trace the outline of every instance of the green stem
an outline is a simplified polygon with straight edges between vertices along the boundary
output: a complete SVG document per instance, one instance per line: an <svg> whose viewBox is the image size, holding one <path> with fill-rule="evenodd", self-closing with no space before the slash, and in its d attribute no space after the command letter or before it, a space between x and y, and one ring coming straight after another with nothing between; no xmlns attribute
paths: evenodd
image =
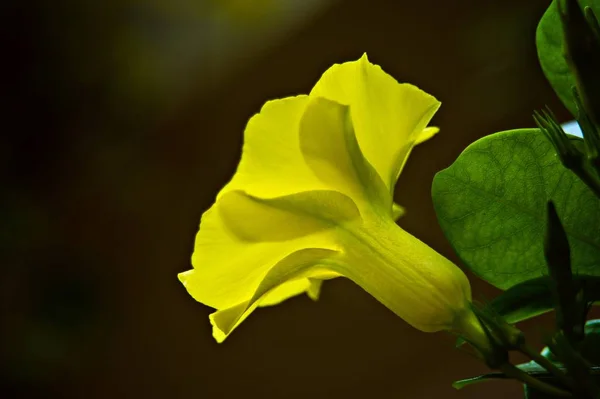
<svg viewBox="0 0 600 399"><path fill-rule="evenodd" d="M549 384L543 382L528 374L522 370L509 363L506 363L500 367L500 371L509 377L516 379L522 382L528 386L538 390L547 394L562 397L572 397L572 394L559 388L553 386Z"/></svg>
<svg viewBox="0 0 600 399"><path fill-rule="evenodd" d="M590 368L587 361L574 349L564 333L559 331L553 338L551 349L557 356L560 361L564 364L576 383L574 392L582 397L589 398L600 398L600 389L595 382L590 373Z"/></svg>
<svg viewBox="0 0 600 399"><path fill-rule="evenodd" d="M559 368L552 362L546 358L526 344L522 343L518 348L519 352L524 354L539 365L543 367L551 373L564 385L574 390L574 383L572 379L568 376Z"/></svg>

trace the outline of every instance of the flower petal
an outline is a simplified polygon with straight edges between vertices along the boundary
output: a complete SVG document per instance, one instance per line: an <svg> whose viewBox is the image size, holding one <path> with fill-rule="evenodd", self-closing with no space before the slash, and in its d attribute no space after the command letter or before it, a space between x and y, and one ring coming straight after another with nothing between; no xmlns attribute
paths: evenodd
<svg viewBox="0 0 600 399"><path fill-rule="evenodd" d="M294 252L283 259L271 268L262 280L252 296L247 300L229 308L215 312L210 317L213 328L213 335L218 342L222 342L232 331L260 305L265 296L278 290L286 284L288 288L298 285L309 278L320 278L324 276L331 276L331 271L320 264L326 263L328 259L333 258L340 253L334 250L313 248L308 248ZM275 301L270 301L266 304L275 304ZM285 300L290 296L284 296Z"/></svg>
<svg viewBox="0 0 600 399"><path fill-rule="evenodd" d="M259 304L260 307L270 306L279 304L287 299L305 292L312 300L317 301L319 297L321 288L323 281L342 276L338 273L332 271L328 273L323 272L316 276L290 281L281 285L270 291L260 299Z"/></svg>
<svg viewBox="0 0 600 399"><path fill-rule="evenodd" d="M240 240L247 243L258 243L287 241L328 229L335 225L359 218L360 214L354 202L346 196L336 191L309 191L271 199L265 200L250 196L244 192L236 190L223 195L218 201L220 213L226 227L230 231Z"/></svg>
<svg viewBox="0 0 600 399"><path fill-rule="evenodd" d="M314 97L307 105L304 113L300 121L300 149L306 163L320 180L330 188L350 196L359 207L366 206L370 208L381 209L391 216L392 210L392 198L380 177L363 155L357 143L352 124L349 107L320 97Z"/></svg>
<svg viewBox="0 0 600 399"><path fill-rule="evenodd" d="M309 291L312 282L307 278L298 279L284 282L265 295L260 299L259 306L264 307L277 305L290 298Z"/></svg>
<svg viewBox="0 0 600 399"><path fill-rule="evenodd" d="M232 190L242 190L253 196L261 198L272 198L310 190L323 190L328 188L308 168L300 151L299 140L299 122L304 112L309 100L308 96L297 96L267 102L262 108L260 112L252 117L245 128L243 149L241 159L236 172L230 182L222 189L217 198Z"/></svg>
<svg viewBox="0 0 600 399"><path fill-rule="evenodd" d="M421 131L421 133L417 135L415 144L417 145L422 143L423 142L428 140L438 133L440 129L438 127L430 126L431 127L427 127Z"/></svg>
<svg viewBox="0 0 600 399"><path fill-rule="evenodd" d="M396 221L406 213L405 208L400 205L396 203L393 203L392 206L392 217L394 221Z"/></svg>
<svg viewBox="0 0 600 399"><path fill-rule="evenodd" d="M271 268L296 252L311 249L333 253L339 249L333 232L338 226L360 219L360 214L353 201L345 195L335 191L310 191L267 200L252 197L240 191L231 191L222 195L216 203L203 215L192 258L194 269L180 274L179 278L192 296L199 301L222 312L225 318L232 314L230 309L250 300L259 285ZM292 295L307 291L314 298L318 293L318 287L310 281L301 292L297 283L282 289L266 300L265 304L281 301ZM330 274L309 277L322 278L335 277Z"/></svg>
<svg viewBox="0 0 600 399"><path fill-rule="evenodd" d="M434 97L409 84L400 84L378 66L370 63L365 53L360 60L335 65L325 72L309 95L322 97L350 106L352 114L352 119L358 142L366 159L372 164L391 192L406 160L413 146L432 136L432 130L426 130L427 125L441 104Z"/></svg>
<svg viewBox="0 0 600 399"><path fill-rule="evenodd" d="M379 220L368 221L366 225L360 220L336 231L344 250L334 250L311 248L296 251L274 265L263 277L251 298L227 309L220 310L211 316L214 336L221 341L247 317L271 293L275 293L287 284L286 291L306 287L306 279L323 279L340 275L349 278L404 320L421 331L432 332L455 328L456 319L468 309L471 297L470 285L464 273L456 266L422 242L403 230L390 220L386 221ZM271 305L277 301L266 301Z"/></svg>

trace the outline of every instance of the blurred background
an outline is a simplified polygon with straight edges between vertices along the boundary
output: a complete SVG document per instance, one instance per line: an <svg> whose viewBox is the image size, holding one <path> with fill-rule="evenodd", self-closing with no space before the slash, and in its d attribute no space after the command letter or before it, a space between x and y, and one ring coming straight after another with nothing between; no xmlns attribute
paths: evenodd
<svg viewBox="0 0 600 399"><path fill-rule="evenodd" d="M414 150L397 187L396 200L408 209L400 225L458 263L436 222L429 190L434 173L450 164L468 144L485 135L512 128L533 127L531 112L548 104L564 122L568 116L545 81L537 61L534 43L535 27L550 0L433 0L421 2L405 0L66 0L4 1L0 7L3 48L3 127L0 140L1 199L0 204L0 398L232 398L241 396L269 398L501 398L522 396L519 384L508 382L484 384L455 392L451 381L488 371L483 364L454 348L454 338L446 333L424 334L413 329L347 279L327 281L318 304L302 295L279 306L257 310L222 346L214 342L207 316L212 310L194 301L177 280L177 273L187 270L200 217L236 168L245 123L266 100L307 92L332 63L355 60L367 51L370 60L401 81L413 83L440 99L444 105L434 119L442 133ZM522 326L536 343L552 322L551 314ZM486 300L498 292L471 275L475 298Z"/></svg>

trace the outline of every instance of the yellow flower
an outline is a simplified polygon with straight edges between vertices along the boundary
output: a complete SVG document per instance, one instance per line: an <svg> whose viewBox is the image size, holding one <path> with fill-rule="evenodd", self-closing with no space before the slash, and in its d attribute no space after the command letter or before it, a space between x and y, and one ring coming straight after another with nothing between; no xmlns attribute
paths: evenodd
<svg viewBox="0 0 600 399"><path fill-rule="evenodd" d="M322 281L341 276L349 278L414 327L427 332L454 329L483 332L470 309L471 293L468 279L458 267L397 225L394 220L401 214L401 208L393 203L394 186L412 148L436 134L439 129L427 126L440 104L434 97L409 84L400 84L364 56L356 61L335 65L325 72L310 94L267 102L247 124L241 161L233 178L219 193L213 206L203 215L192 258L193 269L178 276L195 300L217 309L210 317L215 339L220 343L257 307L277 304L290 297L304 293L317 300Z"/></svg>

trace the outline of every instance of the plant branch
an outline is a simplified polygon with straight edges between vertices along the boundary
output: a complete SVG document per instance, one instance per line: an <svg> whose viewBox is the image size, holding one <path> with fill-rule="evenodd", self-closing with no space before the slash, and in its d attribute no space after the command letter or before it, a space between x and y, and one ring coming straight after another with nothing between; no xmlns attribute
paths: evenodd
<svg viewBox="0 0 600 399"><path fill-rule="evenodd" d="M500 367L500 371L509 377L516 379L533 388L545 393L559 397L572 397L572 394L566 391L543 382L529 374L521 370L515 366L509 363L506 363Z"/></svg>

